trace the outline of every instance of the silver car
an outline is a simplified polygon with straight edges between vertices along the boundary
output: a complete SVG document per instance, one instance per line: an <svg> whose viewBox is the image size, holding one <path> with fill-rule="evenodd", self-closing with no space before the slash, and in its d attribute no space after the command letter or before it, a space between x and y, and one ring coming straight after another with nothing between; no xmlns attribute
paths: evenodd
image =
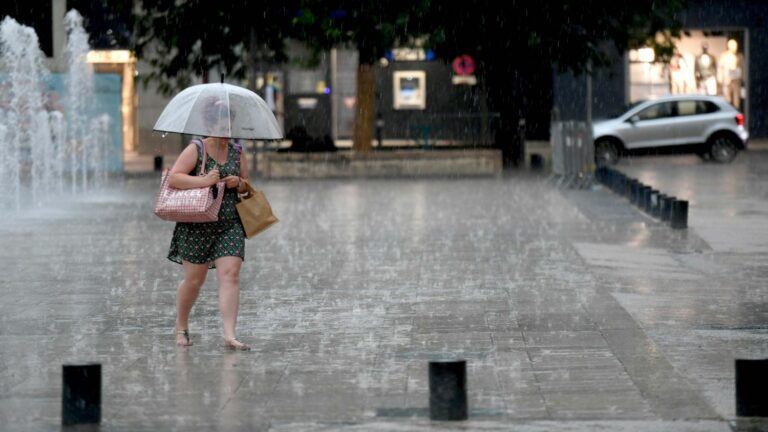
<svg viewBox="0 0 768 432"><path fill-rule="evenodd" d="M748 134L744 126L744 116L722 97L714 96L691 95L689 96L667 96L651 100L641 101L631 105L620 115L611 119L593 122L593 134L595 146L595 158L598 165L615 164L622 154L644 152L693 152L704 158L709 158L718 162L731 162L738 152L747 148Z"/></svg>

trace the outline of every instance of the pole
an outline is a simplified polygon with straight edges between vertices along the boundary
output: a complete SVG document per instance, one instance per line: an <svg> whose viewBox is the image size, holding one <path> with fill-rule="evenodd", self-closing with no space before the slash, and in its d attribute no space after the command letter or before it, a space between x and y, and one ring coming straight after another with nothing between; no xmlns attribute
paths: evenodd
<svg viewBox="0 0 768 432"><path fill-rule="evenodd" d="M591 130L592 124L592 73L591 60L588 60L586 67L586 121L588 129Z"/></svg>

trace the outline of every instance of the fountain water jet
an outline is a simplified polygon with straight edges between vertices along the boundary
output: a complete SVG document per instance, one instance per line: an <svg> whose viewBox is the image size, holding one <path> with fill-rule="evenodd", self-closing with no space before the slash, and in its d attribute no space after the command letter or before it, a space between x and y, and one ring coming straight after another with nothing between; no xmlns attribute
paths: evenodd
<svg viewBox="0 0 768 432"><path fill-rule="evenodd" d="M85 138L88 132L89 124L87 109L89 103L93 97L93 82L92 71L85 59L90 48L88 42L88 36L83 27L83 17L74 9L68 12L65 17L65 26L68 36L65 50L67 62L67 102L68 124L67 135L71 153L72 170L72 187L73 193L77 191L78 170L80 173L81 189L86 191L88 184L88 171L93 168L93 153L94 149Z"/></svg>
<svg viewBox="0 0 768 432"><path fill-rule="evenodd" d="M38 38L33 29L20 24L7 16L0 24L0 67L5 73L6 78L2 83L0 123L5 127L5 135L2 145L6 148L0 149L0 177L4 183L0 185L4 191L12 191L10 203L18 209L21 204L21 189L25 170L29 170L37 154L32 149L36 132L40 128L38 113L43 112L43 88L48 75L44 62L44 55L39 47Z"/></svg>
<svg viewBox="0 0 768 432"><path fill-rule="evenodd" d="M5 17L0 24L0 189L6 193L0 194L0 209L19 209L29 202L37 207L51 197L61 196L67 182L73 193L86 191L98 182L102 185L107 179L112 140L110 132L114 124L107 115L96 117L93 112L94 90L94 75L85 58L89 50L88 36L82 25L83 19L77 11L71 10L66 14L65 23L68 34L66 52L67 66L64 112L48 111L45 102L47 89L51 75L45 65L45 57L39 47L39 41L33 29L20 24L10 17Z"/></svg>

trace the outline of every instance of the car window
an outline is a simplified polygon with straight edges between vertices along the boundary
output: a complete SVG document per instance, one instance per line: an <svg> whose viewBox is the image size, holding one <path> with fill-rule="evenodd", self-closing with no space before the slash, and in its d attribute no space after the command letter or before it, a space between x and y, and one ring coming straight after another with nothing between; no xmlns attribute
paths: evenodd
<svg viewBox="0 0 768 432"><path fill-rule="evenodd" d="M639 101L632 102L625 105L619 110L615 111L608 115L608 118L615 118L619 117L623 115L628 111L640 104L645 102L645 100L637 100Z"/></svg>
<svg viewBox="0 0 768 432"><path fill-rule="evenodd" d="M708 101L697 101L696 112L697 114L701 114L712 113L718 111L719 109L715 103Z"/></svg>
<svg viewBox="0 0 768 432"><path fill-rule="evenodd" d="M674 102L662 102L649 106L641 111L636 115L642 120L648 120L664 118L673 116L673 106Z"/></svg>
<svg viewBox="0 0 768 432"><path fill-rule="evenodd" d="M700 101L688 100L683 101L677 101L677 108L678 116L685 116L699 114L701 113L699 106L702 102Z"/></svg>

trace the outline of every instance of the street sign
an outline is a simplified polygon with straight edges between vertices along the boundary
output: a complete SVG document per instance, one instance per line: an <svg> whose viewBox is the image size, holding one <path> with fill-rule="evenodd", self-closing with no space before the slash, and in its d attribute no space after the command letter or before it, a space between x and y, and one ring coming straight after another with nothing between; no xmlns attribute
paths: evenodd
<svg viewBox="0 0 768 432"><path fill-rule="evenodd" d="M473 58L468 55L465 54L458 56L453 60L452 65L453 71L458 75L466 76L474 74L475 69L475 63Z"/></svg>

